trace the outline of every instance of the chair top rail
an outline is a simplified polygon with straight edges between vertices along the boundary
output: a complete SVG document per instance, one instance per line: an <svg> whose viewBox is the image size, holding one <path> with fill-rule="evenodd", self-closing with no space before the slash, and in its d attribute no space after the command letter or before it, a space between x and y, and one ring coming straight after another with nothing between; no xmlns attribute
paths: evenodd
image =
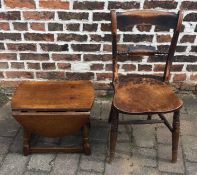
<svg viewBox="0 0 197 175"><path fill-rule="evenodd" d="M120 28L128 27L130 25L155 25L164 26L170 28L175 28L177 21L178 16L177 14L172 12L168 12L148 10L135 10L131 11L121 12L117 13L117 27Z"/></svg>

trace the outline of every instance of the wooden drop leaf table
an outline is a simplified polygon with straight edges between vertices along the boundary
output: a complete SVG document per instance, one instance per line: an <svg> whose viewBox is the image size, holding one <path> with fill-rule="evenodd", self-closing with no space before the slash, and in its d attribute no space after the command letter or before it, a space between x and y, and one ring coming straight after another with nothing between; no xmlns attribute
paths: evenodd
<svg viewBox="0 0 197 175"><path fill-rule="evenodd" d="M92 83L90 81L82 80L77 81L27 81L20 83L15 92L13 96L11 105L13 117L21 124L24 130L24 138L23 149L24 155L28 155L31 153L62 152L83 152L87 155L91 154L88 132L89 132L89 122L90 112L94 99L94 91ZM82 128L83 134L83 144L76 146L32 146L30 144L31 134L37 134L44 137L60 137L75 133L80 131Z"/></svg>

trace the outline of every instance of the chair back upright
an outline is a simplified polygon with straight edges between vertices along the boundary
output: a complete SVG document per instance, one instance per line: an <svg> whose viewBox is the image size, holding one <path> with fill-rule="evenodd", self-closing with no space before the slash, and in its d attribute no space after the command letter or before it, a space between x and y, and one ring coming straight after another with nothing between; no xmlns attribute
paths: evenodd
<svg viewBox="0 0 197 175"><path fill-rule="evenodd" d="M160 55L166 55L166 62L164 72L162 78L163 82L168 82L170 78L170 70L172 63L178 39L181 28L183 17L183 12L180 10L177 14L172 12L168 12L148 10L138 10L128 11L116 13L116 11L115 10L111 10L111 21L112 43L112 51L113 73L113 83L119 82L118 81L118 63L117 63L121 57L121 56L126 55L131 57L137 55L141 56ZM118 35L117 34L117 29L123 29L134 25L149 25L162 26L166 28L173 29L173 34L168 51L167 53L156 51L158 50L152 51L147 51L145 50L137 53L128 51L129 52L120 52L118 49L117 44L118 46L117 39Z"/></svg>

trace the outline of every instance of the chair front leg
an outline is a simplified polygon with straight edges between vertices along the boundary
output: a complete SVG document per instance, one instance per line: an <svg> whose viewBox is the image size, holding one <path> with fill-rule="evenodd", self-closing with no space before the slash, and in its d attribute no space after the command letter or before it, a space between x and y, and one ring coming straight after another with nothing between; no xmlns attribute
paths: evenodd
<svg viewBox="0 0 197 175"><path fill-rule="evenodd" d="M118 132L118 128L119 114L117 110L113 109L113 115L111 115L111 121L110 136L110 153L108 162L110 163L113 159L115 154L115 149L117 140Z"/></svg>
<svg viewBox="0 0 197 175"><path fill-rule="evenodd" d="M176 163L177 159L178 149L179 136L180 132L180 110L178 110L174 112L173 119L173 124L172 139L172 163Z"/></svg>

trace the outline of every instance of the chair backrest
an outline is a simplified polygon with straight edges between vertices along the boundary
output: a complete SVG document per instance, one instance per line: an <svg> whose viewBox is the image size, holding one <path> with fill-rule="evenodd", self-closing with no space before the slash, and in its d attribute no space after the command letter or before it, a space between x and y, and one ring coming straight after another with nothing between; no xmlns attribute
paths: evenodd
<svg viewBox="0 0 197 175"><path fill-rule="evenodd" d="M115 10L111 10L111 22L112 30L111 28L112 34L112 50L113 72L113 82L119 81L118 80L118 66L117 61L119 60L116 58L125 55L130 55L131 57L137 55L143 56L146 55L148 56L153 55L166 54L166 63L163 77L163 81L169 81L170 77L170 69L172 64L172 60L174 55L178 39L178 38L181 28L183 17L183 12L179 10L178 14L170 12L157 11L147 10L136 10L117 13L116 12ZM138 50L140 49L134 49L138 51L136 52L131 50L127 52L119 52L117 46L117 29L123 29L134 25L148 25L163 26L166 28L173 29L173 34L169 48L168 52L166 53L162 53L162 52L144 49Z"/></svg>

